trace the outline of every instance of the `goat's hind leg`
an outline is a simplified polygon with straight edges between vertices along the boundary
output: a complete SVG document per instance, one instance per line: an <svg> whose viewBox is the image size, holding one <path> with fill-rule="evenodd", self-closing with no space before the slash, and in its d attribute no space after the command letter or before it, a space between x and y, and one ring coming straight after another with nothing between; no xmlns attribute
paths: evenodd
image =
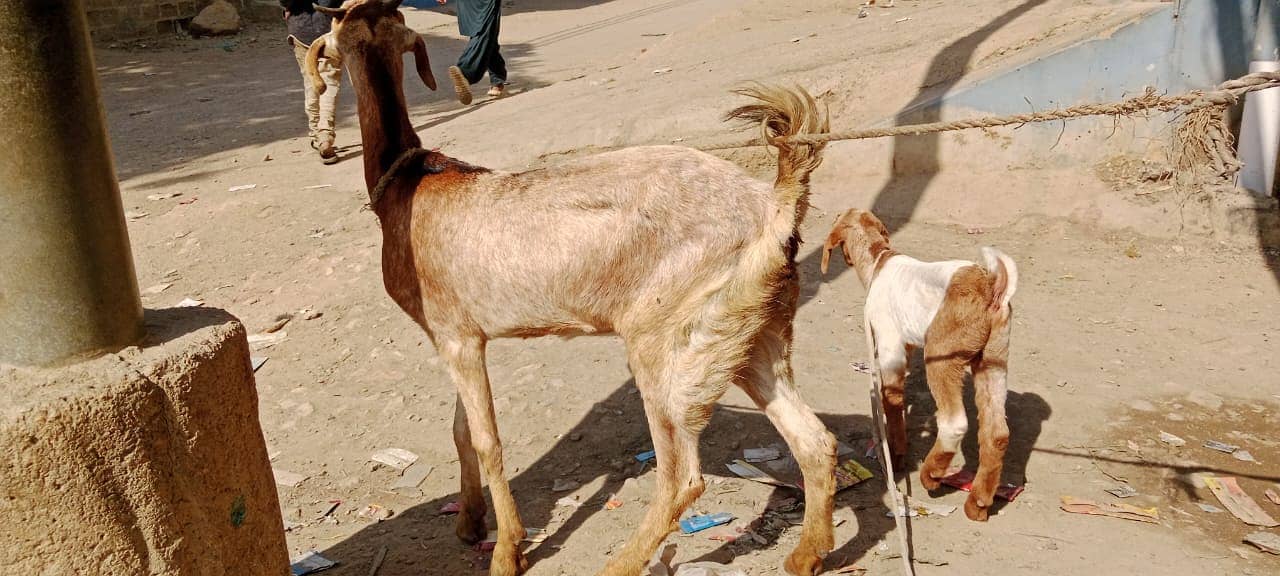
<svg viewBox="0 0 1280 576"><path fill-rule="evenodd" d="M933 491L938 489L968 429L968 423L963 402L963 389L965 368L972 357L972 353L963 353L945 346L934 347L927 341L925 349L927 380L937 407L936 415L938 432L934 445L926 457L920 469L920 481L926 490Z"/></svg>
<svg viewBox="0 0 1280 576"><path fill-rule="evenodd" d="M835 485L834 470L836 455L836 440L800 396L794 384L790 361L791 349L791 324L789 318L775 320L762 331L752 346L748 363L740 372L738 383L776 427L797 459L803 473L806 505L801 541L783 565L788 573L799 576L809 576L821 573L824 559L834 545L832 518Z"/></svg>
<svg viewBox="0 0 1280 576"><path fill-rule="evenodd" d="M484 341L481 337L462 337L448 340L436 337L436 345L441 357L445 362L458 391L458 396L465 413L470 439L489 484L498 526L498 538L490 567L490 576L517 576L526 570L527 562L519 548L521 542L526 535L504 472L501 442L499 437L485 362ZM464 504L467 497L468 480L464 478ZM469 485L478 491L478 483ZM455 435L460 430L455 422ZM480 498L481 512L484 499Z"/></svg>
<svg viewBox="0 0 1280 576"><path fill-rule="evenodd" d="M676 506L682 471L680 464L684 459L676 442L676 426L668 412L667 403L663 401L668 391L662 377L662 365L668 355L649 349L642 349L629 339L631 374L635 376L636 386L644 400L645 417L649 422L649 435L653 442L657 472L653 495L644 518L623 549L599 573L603 576L637 576L664 538L674 529L682 508Z"/></svg>
<svg viewBox="0 0 1280 576"><path fill-rule="evenodd" d="M690 328L677 327L678 335L664 333L652 338L632 337L628 339L632 369L641 388L659 461L659 482L647 514L621 555L613 560L602 573L611 576L637 576L668 533L676 528L679 517L704 491L698 451L699 436L709 421L715 403L728 388L736 371L746 360L752 330L739 329L752 322L748 312L735 312L719 298L707 303ZM670 439L668 463L664 463L660 443ZM671 342L682 342L684 346L672 346Z"/></svg>
<svg viewBox="0 0 1280 576"><path fill-rule="evenodd" d="M1009 341L1009 326L1007 322L992 327L989 341L982 354L972 361L979 428L979 465L973 485L965 505L966 516L975 521L987 521L990 506L999 483L1009 439L1009 431L1006 419L1005 407L1007 395L1007 364Z"/></svg>
<svg viewBox="0 0 1280 576"><path fill-rule="evenodd" d="M468 544L474 544L484 539L487 534L485 519L487 509L482 489L482 482L478 457L473 445L465 407L460 393L456 399L453 434L460 464L460 509L456 522L455 533L460 540Z"/></svg>

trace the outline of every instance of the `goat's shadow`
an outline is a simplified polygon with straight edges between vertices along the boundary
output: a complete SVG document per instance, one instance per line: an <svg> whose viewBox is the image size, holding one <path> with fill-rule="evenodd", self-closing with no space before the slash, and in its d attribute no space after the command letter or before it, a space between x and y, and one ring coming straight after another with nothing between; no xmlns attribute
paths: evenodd
<svg viewBox="0 0 1280 576"><path fill-rule="evenodd" d="M600 507L611 495L621 491L626 480L647 471L630 457L651 447L642 403L630 379L567 431L538 460L509 478L523 520L528 527L552 526L554 530L544 542L525 547L532 565L561 553L587 557L581 561L593 571L604 565L610 552L622 549L626 536L585 548L579 543L565 544L594 514L612 514ZM489 557L456 540L453 517L438 514L441 507L457 498L456 491L424 501L383 522L366 527L321 552L326 557L342 562L332 574L366 574L381 548L387 549L380 576L393 576L428 573L439 574L480 573ZM854 448L858 459L877 472L877 478L850 488L837 495L837 515L846 517L852 512L858 523L856 535L838 545L826 561L829 570L860 559L895 527L882 502L885 487L877 462L860 457L871 434L871 421L866 415L826 413L818 416L839 439ZM704 473L731 477L724 464L741 456L740 448L782 442L769 420L759 411L720 406L703 435L700 450ZM1027 461L1050 411L1048 405L1039 395L1011 393L1008 401L1012 438L1006 460L1005 481L1024 482ZM780 531L761 531L763 544L747 538L705 549L695 559L681 553L678 562L708 560L731 564L736 557L779 546ZM910 431L934 431L932 405L923 382L910 380L908 423ZM598 489L579 499L585 504L565 516L555 502L561 495L548 489L556 479L568 476ZM739 518L742 524L763 521L764 510L787 498L804 499L799 490L774 488L759 518ZM909 466L913 471L932 443L914 434ZM976 425L963 443L968 462L976 462ZM716 494L716 487L710 484L703 501ZM490 507L488 522L491 530L496 524ZM644 503L624 502L624 506L640 506ZM634 526L629 525L623 531L629 536ZM968 412L974 414L970 396ZM519 438L506 437L508 443Z"/></svg>

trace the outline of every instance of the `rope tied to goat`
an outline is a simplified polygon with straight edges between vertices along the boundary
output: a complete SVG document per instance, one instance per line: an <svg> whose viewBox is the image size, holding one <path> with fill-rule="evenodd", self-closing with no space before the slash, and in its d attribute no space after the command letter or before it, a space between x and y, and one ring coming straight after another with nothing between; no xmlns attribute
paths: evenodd
<svg viewBox="0 0 1280 576"><path fill-rule="evenodd" d="M769 142L775 145L809 145L837 141L902 136L914 136L977 128L988 128L1096 116L1132 116L1145 111L1178 112L1184 114L1184 120L1177 130L1173 158L1174 167L1180 171L1191 171L1201 166L1209 166L1219 178L1230 179L1242 166L1235 155L1233 138L1226 122L1226 111L1248 93L1280 86L1280 72L1256 72L1219 84L1215 89L1206 91L1194 90L1171 96L1159 94L1150 86L1140 95L1116 102L1082 104L1065 108L1002 116L992 116L910 125L841 131L817 134L804 134L774 139ZM765 140L754 138L747 141L701 148L706 151L741 148L765 144Z"/></svg>

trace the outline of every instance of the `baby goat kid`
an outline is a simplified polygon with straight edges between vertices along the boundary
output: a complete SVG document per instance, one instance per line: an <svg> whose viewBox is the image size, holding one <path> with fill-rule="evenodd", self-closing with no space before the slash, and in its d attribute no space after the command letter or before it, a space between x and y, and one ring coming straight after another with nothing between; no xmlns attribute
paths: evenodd
<svg viewBox="0 0 1280 576"><path fill-rule="evenodd" d="M487 534L480 470L489 483L499 530L489 574L515 576L527 568L519 546L526 533L506 478L485 359L486 342L494 338L615 333L626 342L630 367L643 400L657 459L657 481L646 515L625 547L613 554L602 575L636 576L685 511L704 490L697 445L715 402L731 386L740 387L767 415L795 454L804 475L806 505L803 533L785 568L793 575L816 575L832 543L835 440L796 391L791 366L792 324L799 288L795 258L811 173L821 162L822 145L778 145L778 171L773 185L754 180L732 163L693 149L668 146L634 147L520 174L474 166L424 148L405 111L402 54L414 53L418 74L429 87L435 86L422 38L404 25L396 0L349 0L340 10L321 9L334 18L332 33L308 55L310 69L321 51L339 54L355 87L371 208L381 224L383 282L388 295L428 334L459 393L453 429L461 470L461 507L456 532L463 541L476 542ZM755 101L728 114L762 127L768 138L827 132L827 118L807 92L760 87L741 92Z"/></svg>
<svg viewBox="0 0 1280 576"><path fill-rule="evenodd" d="M890 247L888 231L877 217L867 211L852 209L839 216L824 245L821 269L826 273L831 251L841 247L847 264L854 268L867 291L864 318L874 344L882 381L882 402L894 469L903 469L907 446L904 412L904 386L909 357L915 348L924 347L927 381L937 406L937 439L921 468L921 484L930 491L938 488L968 428L962 395L966 365L972 369L978 413L980 454L977 474L965 506L966 515L974 521L985 521L1000 477L1009 434L1005 414L1007 362L1012 312L1010 301L1017 288L1017 267L1010 257L991 247L982 248L983 265L967 261L923 262L898 253Z"/></svg>

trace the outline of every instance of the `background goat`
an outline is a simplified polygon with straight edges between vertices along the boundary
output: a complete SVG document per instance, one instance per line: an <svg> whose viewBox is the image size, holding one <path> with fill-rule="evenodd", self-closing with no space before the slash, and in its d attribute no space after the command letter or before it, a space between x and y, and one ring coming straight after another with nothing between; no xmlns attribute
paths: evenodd
<svg viewBox="0 0 1280 576"><path fill-rule="evenodd" d="M841 246L846 262L855 269L867 292L864 317L875 345L883 387L882 403L894 469L902 470L907 449L904 388L909 358L915 348L923 346L928 383L937 407L937 439L920 470L921 484L929 491L937 490L968 428L962 396L965 366L972 367L979 424L980 464L964 510L971 520L985 521L999 480L1009 435L1005 414L1007 389L1006 376L1012 310L1010 302L1017 288L1017 267L1010 257L991 247L982 248L983 266L967 261L923 262L896 252L889 246L889 233L880 220L868 211L852 209L839 216L825 243L821 267L825 274L831 250Z"/></svg>
<svg viewBox="0 0 1280 576"><path fill-rule="evenodd" d="M801 465L807 492L802 540L785 565L794 575L816 574L832 544L834 439L795 390L790 363L793 318L799 287L794 259L799 242L798 228L807 206L809 174L820 164L822 146L780 146L777 179L773 186L753 180L731 163L692 149L665 146L623 149L548 169L512 174L472 166L436 152L424 152L404 110L402 53L414 52L422 80L434 87L422 38L403 24L396 0L352 0L339 10L321 10L335 17L331 35L312 46L311 67L322 50L339 52L356 91L370 204L383 229L383 274L386 291L429 335L459 391L453 431L461 465L461 511L456 534L470 543L486 536L479 469L483 467L493 497L499 535L489 573L504 576L522 573L527 565L518 544L526 534L506 480L485 361L485 344L490 338L616 333L626 341L630 366L643 399L657 458L657 483L647 514L625 548L611 559L602 574L636 576L688 506L703 492L697 442L717 399L732 385L740 386L774 423ZM827 119L807 92L762 87L741 91L758 102L731 112L728 116L761 124L767 137L827 131Z"/></svg>

